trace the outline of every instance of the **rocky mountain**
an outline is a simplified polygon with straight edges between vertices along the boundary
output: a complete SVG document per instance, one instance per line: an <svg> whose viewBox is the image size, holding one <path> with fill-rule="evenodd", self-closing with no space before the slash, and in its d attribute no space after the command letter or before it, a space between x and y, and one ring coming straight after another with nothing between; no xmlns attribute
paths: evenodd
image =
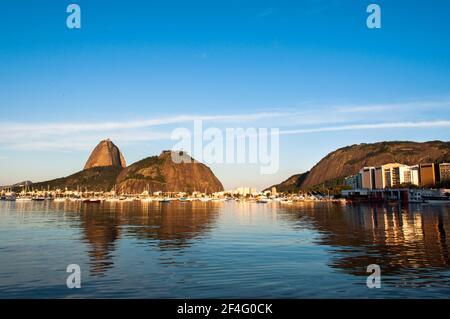
<svg viewBox="0 0 450 319"><path fill-rule="evenodd" d="M318 162L309 172L293 176L286 181L275 186L281 190L290 185L298 185L298 189L307 189L320 184L343 178L350 175L356 174L363 166L375 166L387 163L396 162L410 165L424 163L450 161L450 142L432 141L423 143L404 141L393 141L391 142L383 142L368 144L356 144L342 148L330 153Z"/></svg>
<svg viewBox="0 0 450 319"><path fill-rule="evenodd" d="M84 168L85 170L96 167L106 167L110 166L119 167L123 168L127 166L124 158L118 147L109 139L100 142L95 148L92 152L86 163Z"/></svg>
<svg viewBox="0 0 450 319"><path fill-rule="evenodd" d="M198 162L185 153L180 153L184 159L184 163L175 163L172 159L172 151L164 151L158 156L149 157L133 164L123 170L119 175L117 179L117 191L120 193L141 193L146 190L153 191L189 192L198 191L210 193L224 190L221 183L207 166Z"/></svg>
<svg viewBox="0 0 450 319"><path fill-rule="evenodd" d="M115 185L117 177L123 169L115 166L104 166L102 167L95 167L81 171L69 176L48 181L33 184L32 187L36 190L56 189L83 190L87 189L91 191L111 191Z"/></svg>
<svg viewBox="0 0 450 319"><path fill-rule="evenodd" d="M198 191L210 193L223 190L223 186L208 167L194 160L185 153L181 153L185 162L178 164L172 161L172 151L163 151L160 156L153 156L137 162L125 168L125 161L119 149L109 139L99 143L92 153L87 162L84 170L69 176L39 183L33 184L33 189L59 189L101 191L110 191L114 189L119 193L136 194L141 193L146 190L156 191L187 192Z"/></svg>
<svg viewBox="0 0 450 319"><path fill-rule="evenodd" d="M264 189L269 191L273 188L271 187L276 187L278 193L279 192L286 192L295 191L300 189L302 184L306 178L309 172L310 171L303 173L299 174L295 174L279 184L273 185L266 189Z"/></svg>

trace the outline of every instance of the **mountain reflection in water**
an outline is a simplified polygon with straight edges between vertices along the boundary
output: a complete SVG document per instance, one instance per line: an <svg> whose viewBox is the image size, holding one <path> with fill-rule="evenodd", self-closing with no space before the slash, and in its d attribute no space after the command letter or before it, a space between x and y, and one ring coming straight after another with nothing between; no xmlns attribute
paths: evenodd
<svg viewBox="0 0 450 319"><path fill-rule="evenodd" d="M90 245L89 255L91 259L92 273L100 276L109 268L113 266L113 255L116 241L122 236L127 237L134 237L151 245L155 243L161 250L168 249L180 249L190 246L190 241L199 236L203 236L210 230L218 213L218 207L207 205L192 205L180 203L167 204L153 203L134 204L130 203L107 203L103 205L92 204L88 205L68 205L65 209L80 210L80 227L84 234L83 239Z"/></svg>
<svg viewBox="0 0 450 319"><path fill-rule="evenodd" d="M229 202L155 203L127 202L92 204L69 202L0 202L0 297L15 298L53 297L156 298L323 298L333 297L369 298L384 297L410 298L449 297L450 275L449 242L447 236L450 232L450 206L413 205L406 207L394 205L348 205L308 202L283 205L275 202L266 204ZM82 290L66 289L66 266L73 263L79 264L82 270ZM370 263L381 266L382 289L368 289L366 285L367 267Z"/></svg>

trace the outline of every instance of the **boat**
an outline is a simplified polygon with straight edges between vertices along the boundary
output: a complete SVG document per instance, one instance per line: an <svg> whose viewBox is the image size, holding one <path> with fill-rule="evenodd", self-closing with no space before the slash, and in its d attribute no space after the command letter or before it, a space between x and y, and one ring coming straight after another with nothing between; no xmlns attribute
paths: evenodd
<svg viewBox="0 0 450 319"><path fill-rule="evenodd" d="M284 199L280 201L280 204L291 204L294 202L291 200Z"/></svg>
<svg viewBox="0 0 450 319"><path fill-rule="evenodd" d="M143 198L142 197L141 202L149 203L147 202L152 202L153 200L153 198L149 197L145 197L147 198Z"/></svg>
<svg viewBox="0 0 450 319"><path fill-rule="evenodd" d="M166 197L167 198L162 198L158 199L158 202L163 203L170 203L171 201L171 199Z"/></svg>
<svg viewBox="0 0 450 319"><path fill-rule="evenodd" d="M34 201L44 201L47 199L44 197L35 197L31 199Z"/></svg>
<svg viewBox="0 0 450 319"><path fill-rule="evenodd" d="M66 198L54 198L54 202L65 202L66 200Z"/></svg>
<svg viewBox="0 0 450 319"><path fill-rule="evenodd" d="M433 196L429 196L427 197L423 197L425 203L432 204L450 204L450 197L446 197L442 196L443 197Z"/></svg>
<svg viewBox="0 0 450 319"><path fill-rule="evenodd" d="M255 202L258 203L267 203L271 202L271 199L267 198L260 198Z"/></svg>
<svg viewBox="0 0 450 319"><path fill-rule="evenodd" d="M211 198L207 197L204 197L200 198L200 201L203 202L207 202L211 201Z"/></svg>
<svg viewBox="0 0 450 319"><path fill-rule="evenodd" d="M192 200L190 198L186 197L181 197L177 199L181 202L189 202Z"/></svg>
<svg viewBox="0 0 450 319"><path fill-rule="evenodd" d="M17 199L16 197L16 202L27 202L32 201L32 198L28 197L18 197Z"/></svg>
<svg viewBox="0 0 450 319"><path fill-rule="evenodd" d="M98 198L86 198L81 200L83 201L81 202L86 203L101 203L101 200Z"/></svg>

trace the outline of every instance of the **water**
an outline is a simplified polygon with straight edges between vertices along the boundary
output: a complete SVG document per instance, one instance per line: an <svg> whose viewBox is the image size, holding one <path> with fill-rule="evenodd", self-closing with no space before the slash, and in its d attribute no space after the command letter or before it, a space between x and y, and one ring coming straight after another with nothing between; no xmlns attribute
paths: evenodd
<svg viewBox="0 0 450 319"><path fill-rule="evenodd" d="M284 206L277 203L265 204L228 202L222 203L172 203L168 204L114 203L95 204L39 202L0 202L0 298L261 298L448 298L450 294L450 260L449 255L450 207L425 205L402 208L398 206L348 206L332 203L307 203ZM68 289L66 285L66 266L75 263L81 267L82 289ZM366 267L370 264L381 265L381 289L368 289L366 285Z"/></svg>

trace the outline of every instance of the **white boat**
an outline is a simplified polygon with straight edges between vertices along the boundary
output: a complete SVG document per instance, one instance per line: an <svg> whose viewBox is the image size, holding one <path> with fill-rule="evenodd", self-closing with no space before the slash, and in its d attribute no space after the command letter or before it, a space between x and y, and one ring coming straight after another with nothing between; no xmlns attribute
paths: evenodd
<svg viewBox="0 0 450 319"><path fill-rule="evenodd" d="M149 197L145 198L143 198L142 197L141 202L149 203L147 202L152 202L153 200L153 198Z"/></svg>
<svg viewBox="0 0 450 319"><path fill-rule="evenodd" d="M282 200L281 199L280 204L291 204L294 202L291 200Z"/></svg>
<svg viewBox="0 0 450 319"><path fill-rule="evenodd" d="M267 198L260 198L255 202L260 203L268 203L272 201L271 199Z"/></svg>
<svg viewBox="0 0 450 319"><path fill-rule="evenodd" d="M171 202L171 198L161 198L157 200L159 201L157 202L163 203L167 203Z"/></svg>
<svg viewBox="0 0 450 319"><path fill-rule="evenodd" d="M427 199L426 202L426 203L431 204L450 204L450 199L448 198L435 198L431 199Z"/></svg>
<svg viewBox="0 0 450 319"><path fill-rule="evenodd" d="M211 198L207 197L204 197L200 198L200 201L203 202L207 202L211 201Z"/></svg>
<svg viewBox="0 0 450 319"><path fill-rule="evenodd" d="M55 197L54 202L65 202L66 200L66 198L56 198Z"/></svg>
<svg viewBox="0 0 450 319"><path fill-rule="evenodd" d="M16 202L28 202L32 201L32 198L26 197L18 197L17 199L16 197Z"/></svg>

